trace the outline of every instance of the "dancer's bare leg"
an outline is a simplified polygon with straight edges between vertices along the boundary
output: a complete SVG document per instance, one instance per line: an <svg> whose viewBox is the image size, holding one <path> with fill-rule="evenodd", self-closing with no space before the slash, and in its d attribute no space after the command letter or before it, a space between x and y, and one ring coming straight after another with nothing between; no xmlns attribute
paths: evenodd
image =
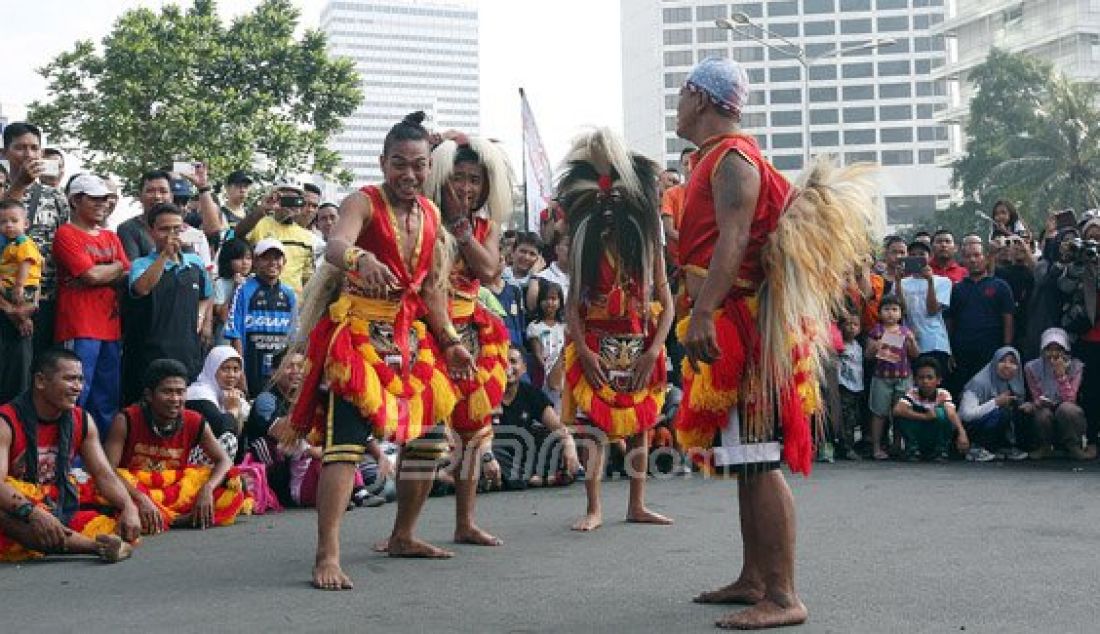
<svg viewBox="0 0 1100 634"><path fill-rule="evenodd" d="M55 555L63 554L82 555L93 555L108 563L115 563L131 557L133 547L124 541L117 535L111 534L90 538L72 529L65 528L65 537L62 547L57 549L47 549L36 537L28 523L5 516L0 516L0 528L8 537L28 549Z"/></svg>
<svg viewBox="0 0 1100 634"><path fill-rule="evenodd" d="M752 505L747 501L748 493L744 484L738 483L739 518L743 549L742 569L740 574L734 582L715 590L701 593L692 600L697 603L753 605L763 598L764 583L758 559L759 555L759 547L755 532Z"/></svg>
<svg viewBox="0 0 1100 634"><path fill-rule="evenodd" d="M340 563L340 548L339 535L340 525L354 486L354 476L357 465L349 462L323 464L318 483L317 497L318 529L318 539L312 583L316 588L326 590L348 590L354 588L351 580L342 570Z"/></svg>
<svg viewBox="0 0 1100 634"><path fill-rule="evenodd" d="M718 627L730 629L762 629L802 623L808 618L807 609L796 594L794 583L795 529L795 516L793 496L780 470L771 470L745 478L744 485L753 509L753 529L760 554L760 569L764 582L764 597L749 609L727 615L715 623Z"/></svg>
<svg viewBox="0 0 1100 634"><path fill-rule="evenodd" d="M397 490L397 512L392 533L386 546L388 554L392 557L437 558L451 558L454 553L437 547L418 538L413 535L419 516L432 487L435 469L435 460L415 459L406 460L403 451L398 463Z"/></svg>
<svg viewBox="0 0 1100 634"><path fill-rule="evenodd" d="M587 446L585 468L585 485L587 500L587 507L585 516L577 520L572 526L572 530L586 532L598 529L602 524L601 486L607 450L606 438L600 434L586 434L581 444Z"/></svg>
<svg viewBox="0 0 1100 634"><path fill-rule="evenodd" d="M501 546L503 541L478 527L474 522L477 488L480 476L482 462L481 457L489 449L490 443L483 440L469 445L463 443L458 470L455 476L456 521L454 539L456 543L490 546Z"/></svg>
<svg viewBox="0 0 1100 634"><path fill-rule="evenodd" d="M668 525L672 524L673 520L646 508L644 498L648 467L649 446L647 433L643 432L630 437L627 442L627 456L628 474L630 479L628 508L626 518L628 522Z"/></svg>

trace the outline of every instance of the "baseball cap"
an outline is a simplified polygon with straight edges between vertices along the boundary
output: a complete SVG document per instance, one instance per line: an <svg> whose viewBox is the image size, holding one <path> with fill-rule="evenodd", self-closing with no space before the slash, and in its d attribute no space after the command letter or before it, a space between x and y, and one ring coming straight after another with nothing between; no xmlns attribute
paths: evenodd
<svg viewBox="0 0 1100 634"><path fill-rule="evenodd" d="M272 238L266 238L259 241L253 249L253 254L255 257L259 257L268 251L274 249L285 255L285 249L283 245L279 240Z"/></svg>
<svg viewBox="0 0 1100 634"><path fill-rule="evenodd" d="M97 197L101 197L109 195L110 191L102 179L93 174L84 173L75 177L69 182L67 190L68 195L71 196L82 193L89 196Z"/></svg>
<svg viewBox="0 0 1100 634"><path fill-rule="evenodd" d="M274 188L277 190L291 190L295 191L300 195L304 196L304 190L300 182L292 179L287 179L286 178L277 180L274 184Z"/></svg>
<svg viewBox="0 0 1100 634"><path fill-rule="evenodd" d="M1044 331L1041 336L1041 344L1040 349L1045 350L1049 344L1057 344L1064 350L1068 352L1071 349L1069 343L1068 335L1064 329L1055 327L1056 328L1050 328Z"/></svg>
<svg viewBox="0 0 1100 634"><path fill-rule="evenodd" d="M246 172L242 170L235 170L229 174L226 180L226 185L235 185L237 184L250 185L254 182L251 176Z"/></svg>
<svg viewBox="0 0 1100 634"><path fill-rule="evenodd" d="M190 198L194 193L190 183L186 180L181 178L179 179L173 179L170 184L171 192L173 198Z"/></svg>
<svg viewBox="0 0 1100 634"><path fill-rule="evenodd" d="M699 62L690 73L685 84L689 90L704 93L714 105L729 113L739 113L748 100L749 92L749 82L747 74L743 67L733 60L723 58L709 57Z"/></svg>

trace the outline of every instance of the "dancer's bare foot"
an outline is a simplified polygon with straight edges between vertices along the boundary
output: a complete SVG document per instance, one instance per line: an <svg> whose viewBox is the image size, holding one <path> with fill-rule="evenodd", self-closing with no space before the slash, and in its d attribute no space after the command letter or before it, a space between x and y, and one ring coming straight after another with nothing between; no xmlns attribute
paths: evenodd
<svg viewBox="0 0 1100 634"><path fill-rule="evenodd" d="M575 522L572 526L573 531L588 532L596 530L602 526L602 513L589 513Z"/></svg>
<svg viewBox="0 0 1100 634"><path fill-rule="evenodd" d="M406 540L391 537L388 544L388 553L390 557L443 559L453 557L454 553L450 551L437 547L414 537Z"/></svg>
<svg viewBox="0 0 1100 634"><path fill-rule="evenodd" d="M372 551L380 553L388 553L390 540L388 538L375 543L372 546Z"/></svg>
<svg viewBox="0 0 1100 634"><path fill-rule="evenodd" d="M763 588L759 586L738 580L728 585L718 589L701 593L692 599L694 603L705 604L721 604L754 605L763 599Z"/></svg>
<svg viewBox="0 0 1100 634"><path fill-rule="evenodd" d="M722 629L730 629L745 630L764 629L801 624L805 622L808 616L807 608L797 598L790 607L783 607L768 599L763 599L751 607L739 612L733 612L716 621L716 626Z"/></svg>
<svg viewBox="0 0 1100 634"><path fill-rule="evenodd" d="M475 525L462 530L456 530L454 538L455 543L488 546L502 546L504 542L497 537L490 534Z"/></svg>
<svg viewBox="0 0 1100 634"><path fill-rule="evenodd" d="M648 508L643 507L635 511L628 511L626 521L632 523L641 523L663 525L669 525L673 524L673 520L667 517L649 510Z"/></svg>
<svg viewBox="0 0 1100 634"><path fill-rule="evenodd" d="M320 559L316 561L313 571L312 585L317 589L334 591L337 590L349 590L353 589L353 584L349 577L342 570L338 561L327 559Z"/></svg>
<svg viewBox="0 0 1100 634"><path fill-rule="evenodd" d="M132 554L132 546L124 541L120 536L112 534L98 535L95 539L98 551L98 555L101 560L107 563L117 563L129 558Z"/></svg>

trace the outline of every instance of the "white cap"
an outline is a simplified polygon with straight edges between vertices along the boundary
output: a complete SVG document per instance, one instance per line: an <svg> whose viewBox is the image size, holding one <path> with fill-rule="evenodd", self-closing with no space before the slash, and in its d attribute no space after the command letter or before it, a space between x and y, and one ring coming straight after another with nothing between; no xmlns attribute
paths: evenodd
<svg viewBox="0 0 1100 634"><path fill-rule="evenodd" d="M273 249L277 250L285 256L286 252L284 246L279 240L272 238L266 238L259 241L253 249L253 254L256 258Z"/></svg>
<svg viewBox="0 0 1100 634"><path fill-rule="evenodd" d="M297 180L284 178L276 181L274 185L274 189L279 190L291 190L295 191L300 195L304 195L304 189L301 183Z"/></svg>
<svg viewBox="0 0 1100 634"><path fill-rule="evenodd" d="M67 193L71 196L81 193L95 197L105 197L111 193L107 186L102 179L93 174L83 173L73 178L68 186Z"/></svg>

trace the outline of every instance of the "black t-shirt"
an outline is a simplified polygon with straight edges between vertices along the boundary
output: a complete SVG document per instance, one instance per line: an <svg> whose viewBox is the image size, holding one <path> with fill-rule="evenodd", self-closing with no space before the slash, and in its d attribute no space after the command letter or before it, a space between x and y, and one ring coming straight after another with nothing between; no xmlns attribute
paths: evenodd
<svg viewBox="0 0 1100 634"><path fill-rule="evenodd" d="M517 394L511 404L503 404L503 411L500 421L501 431L506 432L509 428L519 430L521 429L533 434L545 434L548 430L542 422L543 414L548 407L552 407L551 401L542 391L525 381L520 381L517 387Z"/></svg>
<svg viewBox="0 0 1100 634"><path fill-rule="evenodd" d="M126 221L119 225L116 233L122 245L127 258L132 262L153 252L156 247L152 237L149 233L141 216L137 216Z"/></svg>
<svg viewBox="0 0 1100 634"><path fill-rule="evenodd" d="M211 429L216 439L228 431L236 434L237 420L229 413L221 411L216 404L211 401L204 399L186 400L186 408L192 410L201 414Z"/></svg>

